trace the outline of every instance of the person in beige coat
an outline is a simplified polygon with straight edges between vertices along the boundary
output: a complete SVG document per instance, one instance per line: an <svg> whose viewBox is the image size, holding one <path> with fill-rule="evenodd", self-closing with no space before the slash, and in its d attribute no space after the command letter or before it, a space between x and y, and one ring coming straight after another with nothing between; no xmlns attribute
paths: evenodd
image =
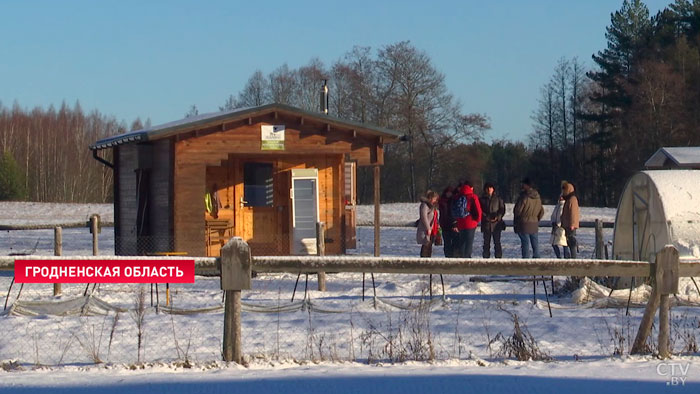
<svg viewBox="0 0 700 394"><path fill-rule="evenodd" d="M429 190L424 196L420 198L421 203L419 207L419 217L416 235L416 242L421 245L420 257L432 257L432 246L438 234L438 230L439 212L437 208L439 195L435 192Z"/></svg>
<svg viewBox="0 0 700 394"><path fill-rule="evenodd" d="M577 254L577 248L576 231L579 227L580 211L578 200L575 192L575 188L573 184L564 180L562 183L562 195L565 201L561 216L561 225L564 229L568 246L570 250L570 254L571 258L576 258Z"/></svg>

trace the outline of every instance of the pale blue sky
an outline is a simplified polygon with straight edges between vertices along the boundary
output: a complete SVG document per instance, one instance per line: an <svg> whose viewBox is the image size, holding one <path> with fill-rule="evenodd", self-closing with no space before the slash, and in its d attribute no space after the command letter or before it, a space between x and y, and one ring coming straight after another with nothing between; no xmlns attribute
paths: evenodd
<svg viewBox="0 0 700 394"><path fill-rule="evenodd" d="M524 139L531 129L530 115L536 104L540 88L548 79L559 58L577 56L587 65L592 66L591 55L605 46L605 27L609 24L610 14L621 7L622 0L382 1L137 1L33 1L0 0L0 102L9 107L16 99L22 107L58 105L65 99L71 106L78 99L85 111L95 109L131 123L136 117L151 118L153 125L179 119L195 103L201 113L216 111L230 94L236 94L256 68L267 74L285 62L295 68L317 56L328 66L355 45L378 47L406 39L429 54L438 70L444 73L451 92L462 101L464 112L481 112L491 117L493 129L487 138ZM652 15L673 0L646 0Z"/></svg>

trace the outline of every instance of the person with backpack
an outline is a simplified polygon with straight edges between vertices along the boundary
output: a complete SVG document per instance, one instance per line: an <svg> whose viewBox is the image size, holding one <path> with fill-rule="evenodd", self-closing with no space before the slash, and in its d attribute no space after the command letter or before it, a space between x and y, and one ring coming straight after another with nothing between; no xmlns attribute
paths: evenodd
<svg viewBox="0 0 700 394"><path fill-rule="evenodd" d="M539 249L538 240L539 222L544 214L544 212L539 193L532 186L529 178L524 178L521 183L521 192L513 209L514 219L514 230L519 236L521 243L521 252L522 258L539 258ZM529 246L532 246L532 256L530 256Z"/></svg>
<svg viewBox="0 0 700 394"><path fill-rule="evenodd" d="M454 257L454 246L457 242L459 233L453 229L453 220L450 209L456 189L452 186L448 186L443 191L438 201L439 213L439 224L441 229L442 239L444 247L444 253L445 257Z"/></svg>
<svg viewBox="0 0 700 394"><path fill-rule="evenodd" d="M420 257L432 257L432 246L438 234L438 218L439 214L437 209L437 205L439 196L435 191L428 190L424 196L420 198L421 203L419 207L419 218L417 227L416 238L417 243L421 245Z"/></svg>
<svg viewBox="0 0 700 394"><path fill-rule="evenodd" d="M459 232L459 237L455 249L459 250L460 257L471 258L473 247L474 236L478 225L481 220L482 211L479 200L473 192L473 187L469 181L465 181L460 188L458 197L453 202L451 210L453 218L454 226Z"/></svg>
<svg viewBox="0 0 700 394"><path fill-rule="evenodd" d="M484 186L484 194L479 201L483 212L483 217L481 223L481 229L483 236L483 250L482 257L486 258L490 258L490 248L491 240L493 237L494 249L494 254L496 258L502 258L501 232L505 229L505 222L502 220L505 213L505 205L502 199L498 196L492 183L486 183Z"/></svg>

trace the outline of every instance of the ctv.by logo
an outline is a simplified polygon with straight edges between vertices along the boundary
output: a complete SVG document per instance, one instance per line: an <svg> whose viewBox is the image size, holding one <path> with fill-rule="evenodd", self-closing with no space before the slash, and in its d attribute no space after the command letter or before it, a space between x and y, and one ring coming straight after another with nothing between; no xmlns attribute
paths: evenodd
<svg viewBox="0 0 700 394"><path fill-rule="evenodd" d="M656 370L658 375L667 377L668 379L666 383L667 386L685 386L690 365L690 363L668 362L658 363Z"/></svg>

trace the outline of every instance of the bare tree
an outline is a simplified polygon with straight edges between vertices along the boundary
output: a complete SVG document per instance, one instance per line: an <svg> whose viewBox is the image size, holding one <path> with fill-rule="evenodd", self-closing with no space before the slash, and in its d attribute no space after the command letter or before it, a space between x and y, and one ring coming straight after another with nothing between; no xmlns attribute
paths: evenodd
<svg viewBox="0 0 700 394"><path fill-rule="evenodd" d="M581 120L582 107L585 100L584 89L584 85L586 82L585 75L585 71L583 66L576 56L570 62L570 79L571 93L570 97L571 121L573 142L572 140L573 147L572 151L573 173L572 175L574 180L578 180L578 171L580 164L578 160L579 154L579 149L580 133L582 130L582 118Z"/></svg>
<svg viewBox="0 0 700 394"><path fill-rule="evenodd" d="M301 67L296 73L297 76L298 96L294 103L301 108L311 111L320 111L319 94L321 84L321 80L328 78L328 74L323 64L317 57L310 61L308 65Z"/></svg>
<svg viewBox="0 0 700 394"><path fill-rule="evenodd" d="M552 80L552 84L556 97L557 110L556 115L557 131L560 148L565 151L569 148L569 126L570 120L568 110L570 87L570 69L569 61L565 58L561 58L556 66Z"/></svg>
<svg viewBox="0 0 700 394"><path fill-rule="evenodd" d="M268 81L260 70L256 70L248 80L243 88L238 95L238 103L239 107L255 107L263 105L269 102L268 97L270 97L270 91L269 93L270 86Z"/></svg>
<svg viewBox="0 0 700 394"><path fill-rule="evenodd" d="M373 122L384 126L372 110L376 108L375 89L377 85L375 61L371 58L371 48L355 46L352 50L345 54L343 60L335 63L331 71L331 92L330 101L335 113L341 117L362 122Z"/></svg>
<svg viewBox="0 0 700 394"><path fill-rule="evenodd" d="M132 131L136 130L140 130L144 128L144 127L140 118L136 118L131 124L130 129Z"/></svg>
<svg viewBox="0 0 700 394"><path fill-rule="evenodd" d="M295 97L298 87L296 75L295 71L289 69L288 65L285 63L269 75L270 86L268 100L275 103L293 105L295 104Z"/></svg>
<svg viewBox="0 0 700 394"><path fill-rule="evenodd" d="M379 85L383 89L385 94L380 96L381 118L385 118L388 114L386 110L392 105L391 118L386 118L387 123L392 127L405 132L408 140L406 152L409 172L408 199L413 200L417 197L416 162L416 144L421 142L417 139L422 137L423 141L427 141L427 136L445 125L445 121L449 118L448 113L452 110L451 99L444 83L444 75L438 72L433 66L428 55L412 46L408 41L404 41L384 47L379 51L377 63L380 81ZM432 170L428 169L428 178Z"/></svg>
<svg viewBox="0 0 700 394"><path fill-rule="evenodd" d="M239 107L238 103L236 99L233 95L229 95L223 106L219 106L219 111L229 111L235 109Z"/></svg>
<svg viewBox="0 0 700 394"><path fill-rule="evenodd" d="M196 116L199 114L199 111L196 105L192 104L189 109L185 114L185 118Z"/></svg>

